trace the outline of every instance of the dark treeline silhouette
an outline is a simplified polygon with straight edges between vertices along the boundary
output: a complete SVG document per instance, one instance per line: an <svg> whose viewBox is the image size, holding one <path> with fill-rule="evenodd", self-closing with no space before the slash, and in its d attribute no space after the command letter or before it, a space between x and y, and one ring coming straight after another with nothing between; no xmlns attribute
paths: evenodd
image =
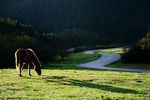
<svg viewBox="0 0 150 100"><path fill-rule="evenodd" d="M148 32L146 36L142 38L137 42L132 45L132 46L133 47L126 51L126 52L123 56L123 62L132 63L138 63L136 62L141 63L146 63L144 62L149 63L150 61L150 32Z"/></svg>
<svg viewBox="0 0 150 100"><path fill-rule="evenodd" d="M14 63L11 58L14 57L14 52L19 48L31 48L39 55L39 59L43 61L48 61L53 58L57 55L66 55L65 50L72 47L78 47L77 51L83 50L89 48L89 49L98 48L102 48L106 45L111 47L115 47L110 44L129 44L138 40L144 36L150 26L150 0L0 0L0 14L3 18L0 17L0 61L2 65L9 64L6 63L7 59L10 64ZM128 51L124 57L124 61L130 61L131 55L136 58L137 54L149 55L149 49L143 49L143 40L148 41L149 35L136 43L133 48ZM145 42L147 46L150 42Z"/></svg>
<svg viewBox="0 0 150 100"><path fill-rule="evenodd" d="M39 33L32 28L32 26L28 25L21 24L17 21L13 20L9 18L5 19L1 17L0 18L0 65L14 65L15 60L14 59L14 55L15 51L19 48L32 48L36 53L39 57L40 61L45 62L43 61L48 61L54 58L55 56L60 55L61 51L67 49L67 44L64 46L62 46L65 42L64 43L60 36L55 35L57 34L49 33Z"/></svg>
<svg viewBox="0 0 150 100"><path fill-rule="evenodd" d="M92 39L88 37L94 37L93 42L96 42L97 44L102 43L106 44L113 43L129 43L137 40L141 37L144 36L147 30L150 25L150 7L149 5L150 1L148 0L43 0L1 0L0 3L1 4L0 9L0 15L4 17L10 17L14 19L16 19L23 23L27 24L31 24L34 28L41 32L55 33L62 34L69 30L69 31L73 30L73 32L75 31L76 33L80 32L84 32L83 37L86 32L87 34L86 38L87 40L85 41L79 41L83 44L87 43L85 42L90 39ZM70 33L68 37L73 33L71 31ZM94 36L96 33L96 39ZM72 40L75 41L77 40Z"/></svg>

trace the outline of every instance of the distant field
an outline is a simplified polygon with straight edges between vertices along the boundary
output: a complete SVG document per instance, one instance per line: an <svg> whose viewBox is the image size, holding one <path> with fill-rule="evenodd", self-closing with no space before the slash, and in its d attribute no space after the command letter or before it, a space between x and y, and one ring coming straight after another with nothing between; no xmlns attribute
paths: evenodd
<svg viewBox="0 0 150 100"><path fill-rule="evenodd" d="M118 61L114 63L109 65L109 67L120 68L124 68L135 69L139 69L150 70L150 64L146 63L122 63L120 59L119 61ZM99 51L97 52L98 54L103 53L112 53L123 54L124 52L123 48L116 48L118 49L106 50Z"/></svg>
<svg viewBox="0 0 150 100"><path fill-rule="evenodd" d="M114 53L121 54L125 52L123 50L125 49L121 48L115 48L117 49L112 49L108 50L110 49L106 50L97 51L97 53Z"/></svg>
<svg viewBox="0 0 150 100"><path fill-rule="evenodd" d="M137 73L121 72L111 71L95 70L91 70L73 67L71 66L77 64L78 62L81 63L90 61L96 59L98 55L94 54L95 55L91 54L88 55L80 53L75 53L66 57L66 61L60 61L59 58L57 62L52 62L48 64L45 64L41 67L45 68L42 71L42 76L38 76L32 69L32 72L31 72L33 76L28 76L26 68L22 73L23 77L19 77L17 72L16 69L0 69L0 100L3 98L8 99L39 99L46 100L44 99L61 100L149 100L150 98L150 73Z"/></svg>

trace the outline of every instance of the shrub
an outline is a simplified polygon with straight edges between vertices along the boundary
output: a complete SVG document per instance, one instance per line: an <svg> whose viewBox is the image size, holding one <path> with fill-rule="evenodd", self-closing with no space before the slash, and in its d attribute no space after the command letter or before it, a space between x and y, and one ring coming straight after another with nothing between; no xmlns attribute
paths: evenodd
<svg viewBox="0 0 150 100"><path fill-rule="evenodd" d="M136 43L132 45L132 48L131 48L127 51L126 52L123 56L123 62L149 62L150 60L150 33L149 33L146 35L147 36L141 39Z"/></svg>

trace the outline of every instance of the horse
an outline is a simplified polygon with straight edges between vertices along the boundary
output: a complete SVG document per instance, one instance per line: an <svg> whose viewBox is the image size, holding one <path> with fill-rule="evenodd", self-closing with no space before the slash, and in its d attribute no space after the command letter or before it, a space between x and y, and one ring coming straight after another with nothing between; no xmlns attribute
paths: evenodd
<svg viewBox="0 0 150 100"><path fill-rule="evenodd" d="M21 73L25 65L28 65L28 70L29 76L32 76L30 72L31 67L31 63L34 67L35 72L36 71L38 75L41 75L41 65L39 60L34 51L31 49L30 48L26 49L19 48L15 53L15 57L16 69L19 69L19 76L22 76Z"/></svg>

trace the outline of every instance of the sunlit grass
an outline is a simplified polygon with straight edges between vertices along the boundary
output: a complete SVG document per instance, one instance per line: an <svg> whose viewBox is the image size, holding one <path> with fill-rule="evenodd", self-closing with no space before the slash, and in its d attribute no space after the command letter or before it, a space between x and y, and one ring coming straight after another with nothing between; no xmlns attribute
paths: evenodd
<svg viewBox="0 0 150 100"><path fill-rule="evenodd" d="M45 68L47 69L42 69L42 76L38 76L33 69L31 72L33 76L29 76L27 72L27 69L24 69L22 73L23 77L19 77L18 75L18 71L15 69L0 69L0 99L4 98L6 99L10 98L11 99L39 99L66 100L97 100L95 99L104 100L122 100L129 100L134 98L136 100L149 100L150 94L150 73L138 73L118 72L112 71L92 70L84 69L80 68L72 67L72 65L89 61L96 59L98 55L88 55L80 53L77 53L67 56L65 61L60 61L59 59L57 64L57 62L52 62L47 65L46 64L41 67Z"/></svg>
<svg viewBox="0 0 150 100"><path fill-rule="evenodd" d="M2 74L0 74L0 94L1 98L37 98L62 99L60 100L65 99L84 100L82 99L92 100L105 98L114 99L112 98L119 99L124 99L128 100L134 98L140 99L144 98L148 100L150 96L150 81L149 76L150 78L150 73L137 73L117 72L110 71L90 70L66 70L58 70L60 69L55 70L43 69L42 72L43 72L42 76L37 76L37 75L33 70L32 73L33 76L28 76L26 68L23 73L23 77L19 77L16 70L14 69L1 69Z"/></svg>
<svg viewBox="0 0 150 100"><path fill-rule="evenodd" d="M99 55L97 54L91 54L77 53L73 53L65 57L65 60L62 61L60 57L58 57L57 56L56 61L52 61L46 64L45 63L43 67L45 68L52 69L81 69L83 68L78 68L72 67L72 66L83 63L89 62L94 60L98 58Z"/></svg>
<svg viewBox="0 0 150 100"><path fill-rule="evenodd" d="M112 49L108 50L110 49L106 50L102 50L97 52L98 53L115 53L120 54L124 53L124 49L122 48L115 48L117 49Z"/></svg>

